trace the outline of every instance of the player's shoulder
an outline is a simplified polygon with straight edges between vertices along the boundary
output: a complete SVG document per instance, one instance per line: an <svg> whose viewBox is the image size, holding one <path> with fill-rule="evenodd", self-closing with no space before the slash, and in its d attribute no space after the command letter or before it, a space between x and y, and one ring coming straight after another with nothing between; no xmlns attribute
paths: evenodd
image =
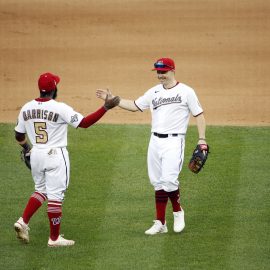
<svg viewBox="0 0 270 270"><path fill-rule="evenodd" d="M56 108L56 109L61 115L70 113L74 111L73 107L72 107L66 103L64 102L54 101L57 102L54 107Z"/></svg>
<svg viewBox="0 0 270 270"><path fill-rule="evenodd" d="M159 91L163 89L164 89L162 85L163 84L158 84L154 86L147 90L147 93L156 93L154 92Z"/></svg>
<svg viewBox="0 0 270 270"><path fill-rule="evenodd" d="M51 106L63 107L68 106L67 104L61 101L55 100L56 99L51 99L47 101L46 100L45 105L46 103Z"/></svg>
<svg viewBox="0 0 270 270"><path fill-rule="evenodd" d="M71 108L71 106L64 102L58 102L57 100L57 105L62 108Z"/></svg>
<svg viewBox="0 0 270 270"><path fill-rule="evenodd" d="M177 85L179 90L186 93L186 94L195 93L195 90L190 86L184 83L181 82Z"/></svg>
<svg viewBox="0 0 270 270"><path fill-rule="evenodd" d="M26 110L32 107L32 105L33 107L36 102L35 103L35 99L27 102L22 106L21 110Z"/></svg>
<svg viewBox="0 0 270 270"><path fill-rule="evenodd" d="M178 86L181 88L186 90L188 91L192 90L190 91L194 91L194 89L190 86L182 82L179 82Z"/></svg>

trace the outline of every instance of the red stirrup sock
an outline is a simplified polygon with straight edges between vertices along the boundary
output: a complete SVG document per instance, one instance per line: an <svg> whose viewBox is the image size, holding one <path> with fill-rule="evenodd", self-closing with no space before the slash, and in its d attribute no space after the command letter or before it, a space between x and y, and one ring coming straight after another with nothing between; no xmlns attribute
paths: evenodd
<svg viewBox="0 0 270 270"><path fill-rule="evenodd" d="M54 241L57 239L60 233L60 228L62 213L62 202L58 201L50 201L52 200L48 201L48 209L47 211L50 224L50 239Z"/></svg>
<svg viewBox="0 0 270 270"><path fill-rule="evenodd" d="M22 217L24 222L27 224L29 223L29 221L36 211L40 208L43 203L47 198L46 195L43 194L38 192L34 192L30 197L26 206L23 213Z"/></svg>
<svg viewBox="0 0 270 270"><path fill-rule="evenodd" d="M162 190L157 190L159 191L155 191L155 195L156 211L156 219L161 221L164 226L165 223L165 218L166 208L168 200L168 193L166 191Z"/></svg>
<svg viewBox="0 0 270 270"><path fill-rule="evenodd" d="M180 193L178 188L177 190L176 190L172 192L168 192L168 195L172 204L173 212L176 212L181 211L180 200Z"/></svg>

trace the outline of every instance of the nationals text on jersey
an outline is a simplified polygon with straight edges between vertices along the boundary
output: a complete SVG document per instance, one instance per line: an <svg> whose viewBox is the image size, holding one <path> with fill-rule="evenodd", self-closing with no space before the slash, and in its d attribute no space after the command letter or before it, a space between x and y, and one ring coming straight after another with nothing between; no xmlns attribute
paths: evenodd
<svg viewBox="0 0 270 270"><path fill-rule="evenodd" d="M60 114L56 113L46 110L37 109L33 109L31 110L23 111L23 115L24 121L26 121L30 119L42 119L54 122L57 122L59 115Z"/></svg>
<svg viewBox="0 0 270 270"><path fill-rule="evenodd" d="M165 105L173 103L182 103L181 95L180 97L177 93L177 95L173 97L165 98L160 97L159 99L155 98L156 99L152 100L153 108L155 109L163 105Z"/></svg>

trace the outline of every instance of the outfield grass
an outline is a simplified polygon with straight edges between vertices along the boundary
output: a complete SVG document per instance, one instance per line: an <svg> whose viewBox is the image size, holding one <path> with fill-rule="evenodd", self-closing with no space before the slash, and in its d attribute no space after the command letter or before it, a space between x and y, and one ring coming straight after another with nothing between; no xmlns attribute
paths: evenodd
<svg viewBox="0 0 270 270"><path fill-rule="evenodd" d="M269 196L270 164L269 149L270 127L257 128L239 127L208 127L207 136L211 153L203 171L196 176L187 170L187 162L197 141L196 127L190 127L187 136L185 162L181 176L181 200L186 216L186 227L182 234L175 234L172 229L173 220L169 204L167 214L168 234L153 236L144 236L144 231L151 226L154 218L154 192L148 181L146 165L146 154L149 137L150 127L146 125L97 125L85 130L70 129L69 138L69 148L71 163L71 183L64 202L62 230L66 237L76 240L75 247L52 249L47 247L49 229L45 206L31 219L30 244L24 246L16 240L12 225L21 214L30 194L34 191L30 173L20 160L18 154L20 150L13 137L13 125L0 124L1 165L0 176L1 185L0 194L1 209L0 214L0 269L38 269L42 270L79 269L169 269L238 269L270 269L270 201Z"/></svg>

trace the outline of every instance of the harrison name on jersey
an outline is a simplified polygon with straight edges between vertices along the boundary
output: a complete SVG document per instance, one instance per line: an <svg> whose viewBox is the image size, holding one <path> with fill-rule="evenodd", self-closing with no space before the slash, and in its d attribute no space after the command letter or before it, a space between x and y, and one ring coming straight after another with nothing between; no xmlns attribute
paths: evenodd
<svg viewBox="0 0 270 270"><path fill-rule="evenodd" d="M55 122L57 122L59 115L58 113L52 112L47 110L37 109L33 109L31 110L23 111L23 115L24 121L26 121L30 119L41 119L50 121Z"/></svg>

